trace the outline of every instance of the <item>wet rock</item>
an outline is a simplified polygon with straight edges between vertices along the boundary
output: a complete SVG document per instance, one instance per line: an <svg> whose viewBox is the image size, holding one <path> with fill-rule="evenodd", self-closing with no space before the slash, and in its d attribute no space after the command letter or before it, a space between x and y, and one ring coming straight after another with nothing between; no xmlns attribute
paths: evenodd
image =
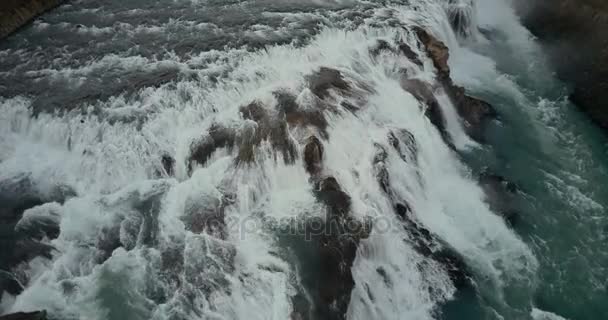
<svg viewBox="0 0 608 320"><path fill-rule="evenodd" d="M239 149L238 162L250 162L254 161L254 150L262 141L267 140L270 142L274 150L281 152L285 163L290 164L294 162L297 156L296 148L289 135L286 122L282 119L270 116L261 104L255 102L241 108L242 118L254 121L257 125L252 132L247 132L241 133L241 139Z"/></svg>
<svg viewBox="0 0 608 320"><path fill-rule="evenodd" d="M284 117L288 125L294 127L309 127L317 129L320 135L325 138L328 137L326 129L328 124L323 114L323 109L303 109L296 103L296 97L289 93L280 91L273 93L277 100L277 109Z"/></svg>
<svg viewBox="0 0 608 320"><path fill-rule="evenodd" d="M329 96L331 90L342 91L346 91L350 89L350 85L345 81L340 71L331 68L325 67L321 67L318 71L307 77L308 85L311 91L319 98L323 99Z"/></svg>
<svg viewBox="0 0 608 320"><path fill-rule="evenodd" d="M308 138L308 139L304 149L304 159L305 167L308 173L312 176L316 176L321 172L322 168L323 150L323 146L320 140L316 136L312 136Z"/></svg>
<svg viewBox="0 0 608 320"><path fill-rule="evenodd" d="M188 160L188 170L190 174L194 164L204 165L215 151L220 148L226 148L230 149L234 146L236 138L236 133L233 129L227 128L217 124L213 124L208 131L208 135L201 140L196 142L191 145L191 151Z"/></svg>
<svg viewBox="0 0 608 320"><path fill-rule="evenodd" d="M419 58L417 54L413 51L409 45L404 42L400 41L397 46L397 50L390 45L387 41L383 40L378 40L375 46L370 49L370 55L374 57L378 56L381 52L391 52L396 54L399 53L403 54L407 59L418 66L422 66L422 63Z"/></svg>
<svg viewBox="0 0 608 320"><path fill-rule="evenodd" d="M36 188L35 183L29 175L21 175L0 181L0 270L11 272L21 264L26 263L37 257L50 258L54 249L52 246L40 241L45 236L51 238L57 237L58 231L57 221L41 219L32 219L27 226L18 224L26 210L38 209L41 205L61 204L76 193L69 187L59 186L43 194ZM17 290L20 288L9 281L5 290Z"/></svg>
<svg viewBox="0 0 608 320"><path fill-rule="evenodd" d="M351 204L351 199L341 188L337 181L334 177L327 177L315 183L315 188L314 192L319 200L327 205L332 210L331 214L336 216L343 217L347 215Z"/></svg>
<svg viewBox="0 0 608 320"><path fill-rule="evenodd" d="M391 145L399 154L402 160L406 162L410 162L416 164L418 155L418 146L415 138L412 133L405 129L400 129L389 132L388 136L388 140Z"/></svg>
<svg viewBox="0 0 608 320"><path fill-rule="evenodd" d="M393 52L393 47L387 41L383 40L377 40L376 45L371 48L370 49L370 54L373 58L377 56L381 53L385 51L389 52Z"/></svg>
<svg viewBox="0 0 608 320"><path fill-rule="evenodd" d="M168 176L173 176L174 174L175 163L175 159L169 155L168 154L164 154L161 158L161 163L164 170L164 173Z"/></svg>
<svg viewBox="0 0 608 320"><path fill-rule="evenodd" d="M225 195L221 198L206 196L196 200L189 200L186 206L184 217L182 219L187 230L199 234L204 232L217 238L225 240L227 237L227 233L225 219L225 208L234 202L234 196L229 195Z"/></svg>
<svg viewBox="0 0 608 320"><path fill-rule="evenodd" d="M373 164L375 172L376 178L382 190L386 193L388 193L390 189L390 185L388 172L385 161L386 161L388 155L386 149L377 143L375 146L377 150L373 160Z"/></svg>
<svg viewBox="0 0 608 320"><path fill-rule="evenodd" d="M423 65L420 59L417 54L413 51L409 45L403 42L401 42L398 47L400 52L406 56L410 61L419 66Z"/></svg>
<svg viewBox="0 0 608 320"><path fill-rule="evenodd" d="M486 202L489 204L492 211L499 213L509 225L515 225L519 219L519 214L515 205L516 196L519 192L519 189L515 183L508 181L505 177L486 171L479 176L479 182L486 196Z"/></svg>
<svg viewBox="0 0 608 320"><path fill-rule="evenodd" d="M430 85L418 79L407 79L400 82L402 87L402 88L410 93L426 107L424 114L440 132L446 141L449 141L449 136L446 127L446 121L440 106L434 95L434 91Z"/></svg>
<svg viewBox="0 0 608 320"><path fill-rule="evenodd" d="M421 27L415 26L413 30L424 47L427 53L433 62L434 65L438 72L438 78L442 81L450 78L450 69L448 64L449 56L449 49L444 43L437 39Z"/></svg>
<svg viewBox="0 0 608 320"><path fill-rule="evenodd" d="M46 311L36 311L34 312L21 312L9 314L1 316L0 315L0 320L48 320Z"/></svg>
<svg viewBox="0 0 608 320"><path fill-rule="evenodd" d="M359 221L349 216L351 199L343 190L335 178L327 177L316 182L314 192L317 198L328 207L322 230L316 230L312 233L313 239L317 245L320 271L318 277L316 290L319 301L315 304L318 308L317 313L320 318L339 319L345 319L346 313L350 299L350 295L354 286L354 281L351 270L360 240L369 237L371 230L371 223Z"/></svg>
<svg viewBox="0 0 608 320"><path fill-rule="evenodd" d="M63 0L4 0L0 2L0 38L1 40L32 20L37 16L57 6L63 2Z"/></svg>
<svg viewBox="0 0 608 320"><path fill-rule="evenodd" d="M425 48L434 65L438 72L437 77L438 82L443 86L461 118L464 120L465 129L470 136L479 141L483 142L483 134L485 121L496 117L497 115L493 107L488 103L476 98L466 95L464 88L455 85L450 77L450 69L448 64L449 54L449 49L440 41L420 27L415 27L414 29L418 37ZM441 125L445 128L445 120L442 119L440 108L429 105L428 112L429 119L437 126ZM426 97L430 94L419 88L420 84L411 84L414 88L407 88L408 91L415 92L420 96L428 101ZM440 131L444 133L445 129Z"/></svg>
<svg viewBox="0 0 608 320"><path fill-rule="evenodd" d="M452 250L418 221L411 207L405 199L401 199L390 187L390 177L388 171L382 169L377 176L379 184L393 205L395 215L398 217L409 236L407 240L417 252L439 263L445 268L456 287L460 288L471 285L471 278L467 267L463 260L456 252ZM386 158L381 150L374 159L374 163L382 165Z"/></svg>

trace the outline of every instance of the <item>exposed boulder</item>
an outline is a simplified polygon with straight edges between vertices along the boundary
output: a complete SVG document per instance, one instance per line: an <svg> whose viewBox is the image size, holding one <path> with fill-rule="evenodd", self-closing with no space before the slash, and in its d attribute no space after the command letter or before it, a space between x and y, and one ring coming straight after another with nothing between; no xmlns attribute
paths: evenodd
<svg viewBox="0 0 608 320"><path fill-rule="evenodd" d="M236 138L236 133L233 129L224 127L215 123L208 129L208 135L204 137L200 140L193 143L190 148L190 155L188 161L188 171L191 172L194 164L204 165L211 156L217 149L224 148L230 149L234 146Z"/></svg>
<svg viewBox="0 0 608 320"><path fill-rule="evenodd" d="M448 96L453 103L459 115L464 121L465 130L472 138L478 141L483 141L483 134L486 121L496 117L497 113L489 103L467 95L464 88L454 84L450 76L450 69L448 64L449 56L449 48L425 30L419 27L414 27L414 31L425 48L434 65L437 70L437 79L439 83L445 90ZM440 108L428 107L430 121L435 125L442 124L439 128L442 133L445 131L445 121L440 118L441 113ZM408 87L415 87L405 89L411 92L416 92L416 94L424 99L423 101L429 101L428 95L433 93L433 92L423 88L420 84L410 83Z"/></svg>
<svg viewBox="0 0 608 320"><path fill-rule="evenodd" d="M335 90L339 92L347 91L351 88L349 84L345 81L340 71L331 68L325 67L321 67L318 72L313 73L307 77L308 85L311 91L319 98L323 99L329 96L331 90Z"/></svg>
<svg viewBox="0 0 608 320"><path fill-rule="evenodd" d="M320 140L316 136L312 136L308 138L308 139L304 149L304 159L305 167L307 171L311 176L315 176L319 174L322 168L323 150L323 146Z"/></svg>
<svg viewBox="0 0 608 320"><path fill-rule="evenodd" d="M397 44L397 50L390 45L387 41L383 40L378 40L375 46L370 49L370 54L374 57L378 56L381 52L389 52L397 54L398 53L402 54L410 61L418 66L422 66L422 63L418 55L413 51L409 45L402 41Z"/></svg>
<svg viewBox="0 0 608 320"><path fill-rule="evenodd" d="M465 94L464 88L453 85L449 92L450 97L454 104L460 117L464 122L464 126L465 130L469 136L478 141L483 141L484 139L483 134L485 129L485 125L488 120L495 119L497 116L495 109L488 103L482 100Z"/></svg>
<svg viewBox="0 0 608 320"><path fill-rule="evenodd" d="M0 3L0 39L1 39L7 36L32 20L37 16L57 6L63 2L63 0L2 0Z"/></svg>
<svg viewBox="0 0 608 320"><path fill-rule="evenodd" d="M442 81L450 79L450 69L448 64L449 56L449 50L447 46L442 42L433 36L424 29L420 27L416 26L413 29L418 38L424 47L427 53L433 62L434 65L438 72L438 77L440 81Z"/></svg>

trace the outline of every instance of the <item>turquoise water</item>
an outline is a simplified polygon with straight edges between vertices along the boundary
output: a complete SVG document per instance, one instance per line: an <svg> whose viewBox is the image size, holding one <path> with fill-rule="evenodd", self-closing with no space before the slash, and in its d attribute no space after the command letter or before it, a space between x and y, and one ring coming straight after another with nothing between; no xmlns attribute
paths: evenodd
<svg viewBox="0 0 608 320"><path fill-rule="evenodd" d="M367 56L377 37L389 40L405 35L400 23L427 22L451 47L453 79L470 93L492 103L500 117L487 126L487 143L457 153L466 165L466 179L425 172L432 194L418 193L419 215L427 214L430 231L460 243L454 253L468 257L470 266L490 261L490 271L471 268L474 285L454 289L448 278L402 242L405 230L361 250L363 262L353 267L358 287L351 301L361 311L376 308L395 319L475 319L596 320L608 316L608 179L607 136L566 100L568 88L556 78L541 49L519 29L488 30L488 40L455 42L439 1L399 1L395 2L337 1L328 4L317 1L157 1L146 7L142 3L111 0L63 6L0 45L0 89L8 89L0 97L4 127L0 132L0 179L23 173L42 185L66 184L79 194L65 204L44 207L61 221L61 236L53 242L59 249L53 261L31 263L32 279L23 295L16 297L16 309L46 309L65 318L128 319L229 318L284 319L292 304L310 305L301 287L318 287L320 264L315 247L261 232L227 241L185 230L181 217L197 206L207 211L224 189L235 188L242 203L227 204L227 214L257 218L262 215L278 218L304 216L318 209L302 164L287 166L270 161L256 170L230 171L229 151L221 150L192 176L184 170L189 146L212 122L239 123L238 106L253 99L272 100L274 89L293 90L298 97L305 77L322 65L344 69L365 81L375 78L377 94L368 101L376 108L364 116L330 119L334 132L326 151L334 156L326 163L360 207L381 208L386 196L378 192L375 178L356 160L375 157L374 144L384 135L385 123L377 124L371 120L395 118L419 129L417 138L434 169L452 168L456 158L444 157L450 151L437 136L427 135L425 118L417 119L417 105L407 111L408 98L398 84L392 55L383 63ZM459 209L486 209L473 181L486 170L515 183L519 190L510 204L518 213L508 230L497 220L471 221L483 227L462 223L467 217ZM105 234L120 230L120 240L100 263L97 253ZM142 220L159 215L160 245L137 239L156 236ZM486 27L502 9L484 7L480 12L480 25ZM161 156L169 154L177 162L176 175L165 171ZM404 186L419 177L394 170L391 175ZM163 206L157 212L142 204L161 194ZM227 267L235 257L217 254L213 248L237 253L237 271ZM207 281L231 285L207 296ZM44 113L55 109L77 110L64 116ZM534 257L524 252L513 232L532 250ZM383 288L388 272L392 272L395 286ZM468 242L468 234L477 234L484 245ZM353 315L352 319L365 319L365 313ZM437 166L434 156L446 161ZM436 188L447 184L456 190ZM37 118L29 111L42 112Z"/></svg>
<svg viewBox="0 0 608 320"><path fill-rule="evenodd" d="M604 319L608 313L608 220L606 212L608 205L608 146L605 133L599 129L567 99L568 87L558 80L545 62L541 51L537 50L530 60L523 59L517 49L497 43L477 49L497 61L497 69L501 75L495 82L485 86L467 86L469 90L491 102L500 113L500 120L491 124L488 129L488 145L463 155L476 171L486 167L517 184L521 192L516 196L515 203L520 216L516 223L512 226L534 252L539 262L537 278L528 290L510 292L516 298L530 296L535 307L571 319ZM477 312L478 306L458 310L466 313Z"/></svg>

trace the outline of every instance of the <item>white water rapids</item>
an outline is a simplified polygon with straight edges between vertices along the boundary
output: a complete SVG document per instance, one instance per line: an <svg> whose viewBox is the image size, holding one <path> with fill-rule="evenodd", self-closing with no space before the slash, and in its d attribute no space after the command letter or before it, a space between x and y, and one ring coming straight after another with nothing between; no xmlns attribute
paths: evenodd
<svg viewBox="0 0 608 320"><path fill-rule="evenodd" d="M273 93L280 91L293 95L301 108L315 109L315 98L306 84L306 77L324 67L338 70L352 87L366 95L358 101L333 91L328 99L338 106L343 99L358 106L356 113L343 108L323 114L328 122L326 138L322 138L324 174L333 176L352 200L351 215L362 222L369 217L375 222L370 236L360 242L352 269L354 284L345 318L350 319L438 319L441 305L454 298L457 289L444 266L414 249L412 236L394 213L393 205L378 183L373 166L379 145L387 151L385 162L395 196L407 202L417 222L429 231L460 256L475 276L475 285L497 293L492 302L497 316L510 314L511 302L505 288L533 290L537 261L529 249L484 200L485 195L466 166L425 115L423 104L399 85L403 76L435 83L436 71L417 39L405 27L420 25L449 46L454 80L471 83L487 71L484 64L477 69L462 57L467 54L476 55L472 63L488 61L460 44L484 40L477 33L477 23L490 23L482 6L471 1L410 0L408 4L391 3L373 8L361 25L347 27L326 26L305 45L290 44L270 46L253 52L237 49L204 52L188 61L178 58L157 62L185 70L201 61L215 61L198 70L199 78L139 91L137 102L118 96L86 112L32 115L30 98L22 97L0 100L0 180L17 180L27 176L40 194L52 194L59 187L71 188L77 194L63 203L51 202L26 210L21 225L43 217L58 222L61 231L56 239L44 240L54 247L51 259L39 257L22 266L20 277L28 282L24 291L16 297L3 296L3 312L46 309L57 319L169 319L295 319L296 299L313 301L301 278L301 265L274 228L261 228L263 221L325 217L325 207L315 198L302 155L308 137L324 135L315 127L288 127L289 138L295 144L298 157L288 165L267 140L255 149L255 162L235 165L236 150L218 148L207 161L190 172L187 163L191 145L215 124L238 129L251 127L251 121L243 118L238 108L257 100L271 114L279 102ZM188 231L183 220L189 211L221 202L228 223L226 238ZM446 118L447 131L457 150L482 147L468 137L450 99L438 89L435 93ZM390 132L405 129L413 135L417 148L416 161L405 162L387 139ZM384 52L375 57L370 51L380 39L394 45L400 40L410 46L422 60L422 67L399 54ZM450 26L451 7L457 6L463 21L475 24L455 33ZM163 168L162 155L175 159L174 176ZM104 253L103 243L116 237L121 246ZM504 18L492 22L497 29Z"/></svg>

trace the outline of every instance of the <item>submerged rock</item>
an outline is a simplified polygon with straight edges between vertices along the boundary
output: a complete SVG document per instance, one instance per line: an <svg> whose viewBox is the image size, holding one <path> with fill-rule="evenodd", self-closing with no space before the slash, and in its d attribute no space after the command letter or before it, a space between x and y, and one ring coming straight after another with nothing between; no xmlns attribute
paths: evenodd
<svg viewBox="0 0 608 320"><path fill-rule="evenodd" d="M511 225L515 225L519 219L519 214L515 205L516 196L519 192L519 188L515 183L508 181L505 177L485 171L479 176L479 182L486 196L486 202L489 204L491 209L499 214Z"/></svg>
<svg viewBox="0 0 608 320"><path fill-rule="evenodd" d="M442 42L433 36L424 29L420 27L416 26L413 29L418 38L424 47L427 53L431 59L438 73L437 75L439 80L442 81L450 79L450 69L448 64L449 56L449 48Z"/></svg>

